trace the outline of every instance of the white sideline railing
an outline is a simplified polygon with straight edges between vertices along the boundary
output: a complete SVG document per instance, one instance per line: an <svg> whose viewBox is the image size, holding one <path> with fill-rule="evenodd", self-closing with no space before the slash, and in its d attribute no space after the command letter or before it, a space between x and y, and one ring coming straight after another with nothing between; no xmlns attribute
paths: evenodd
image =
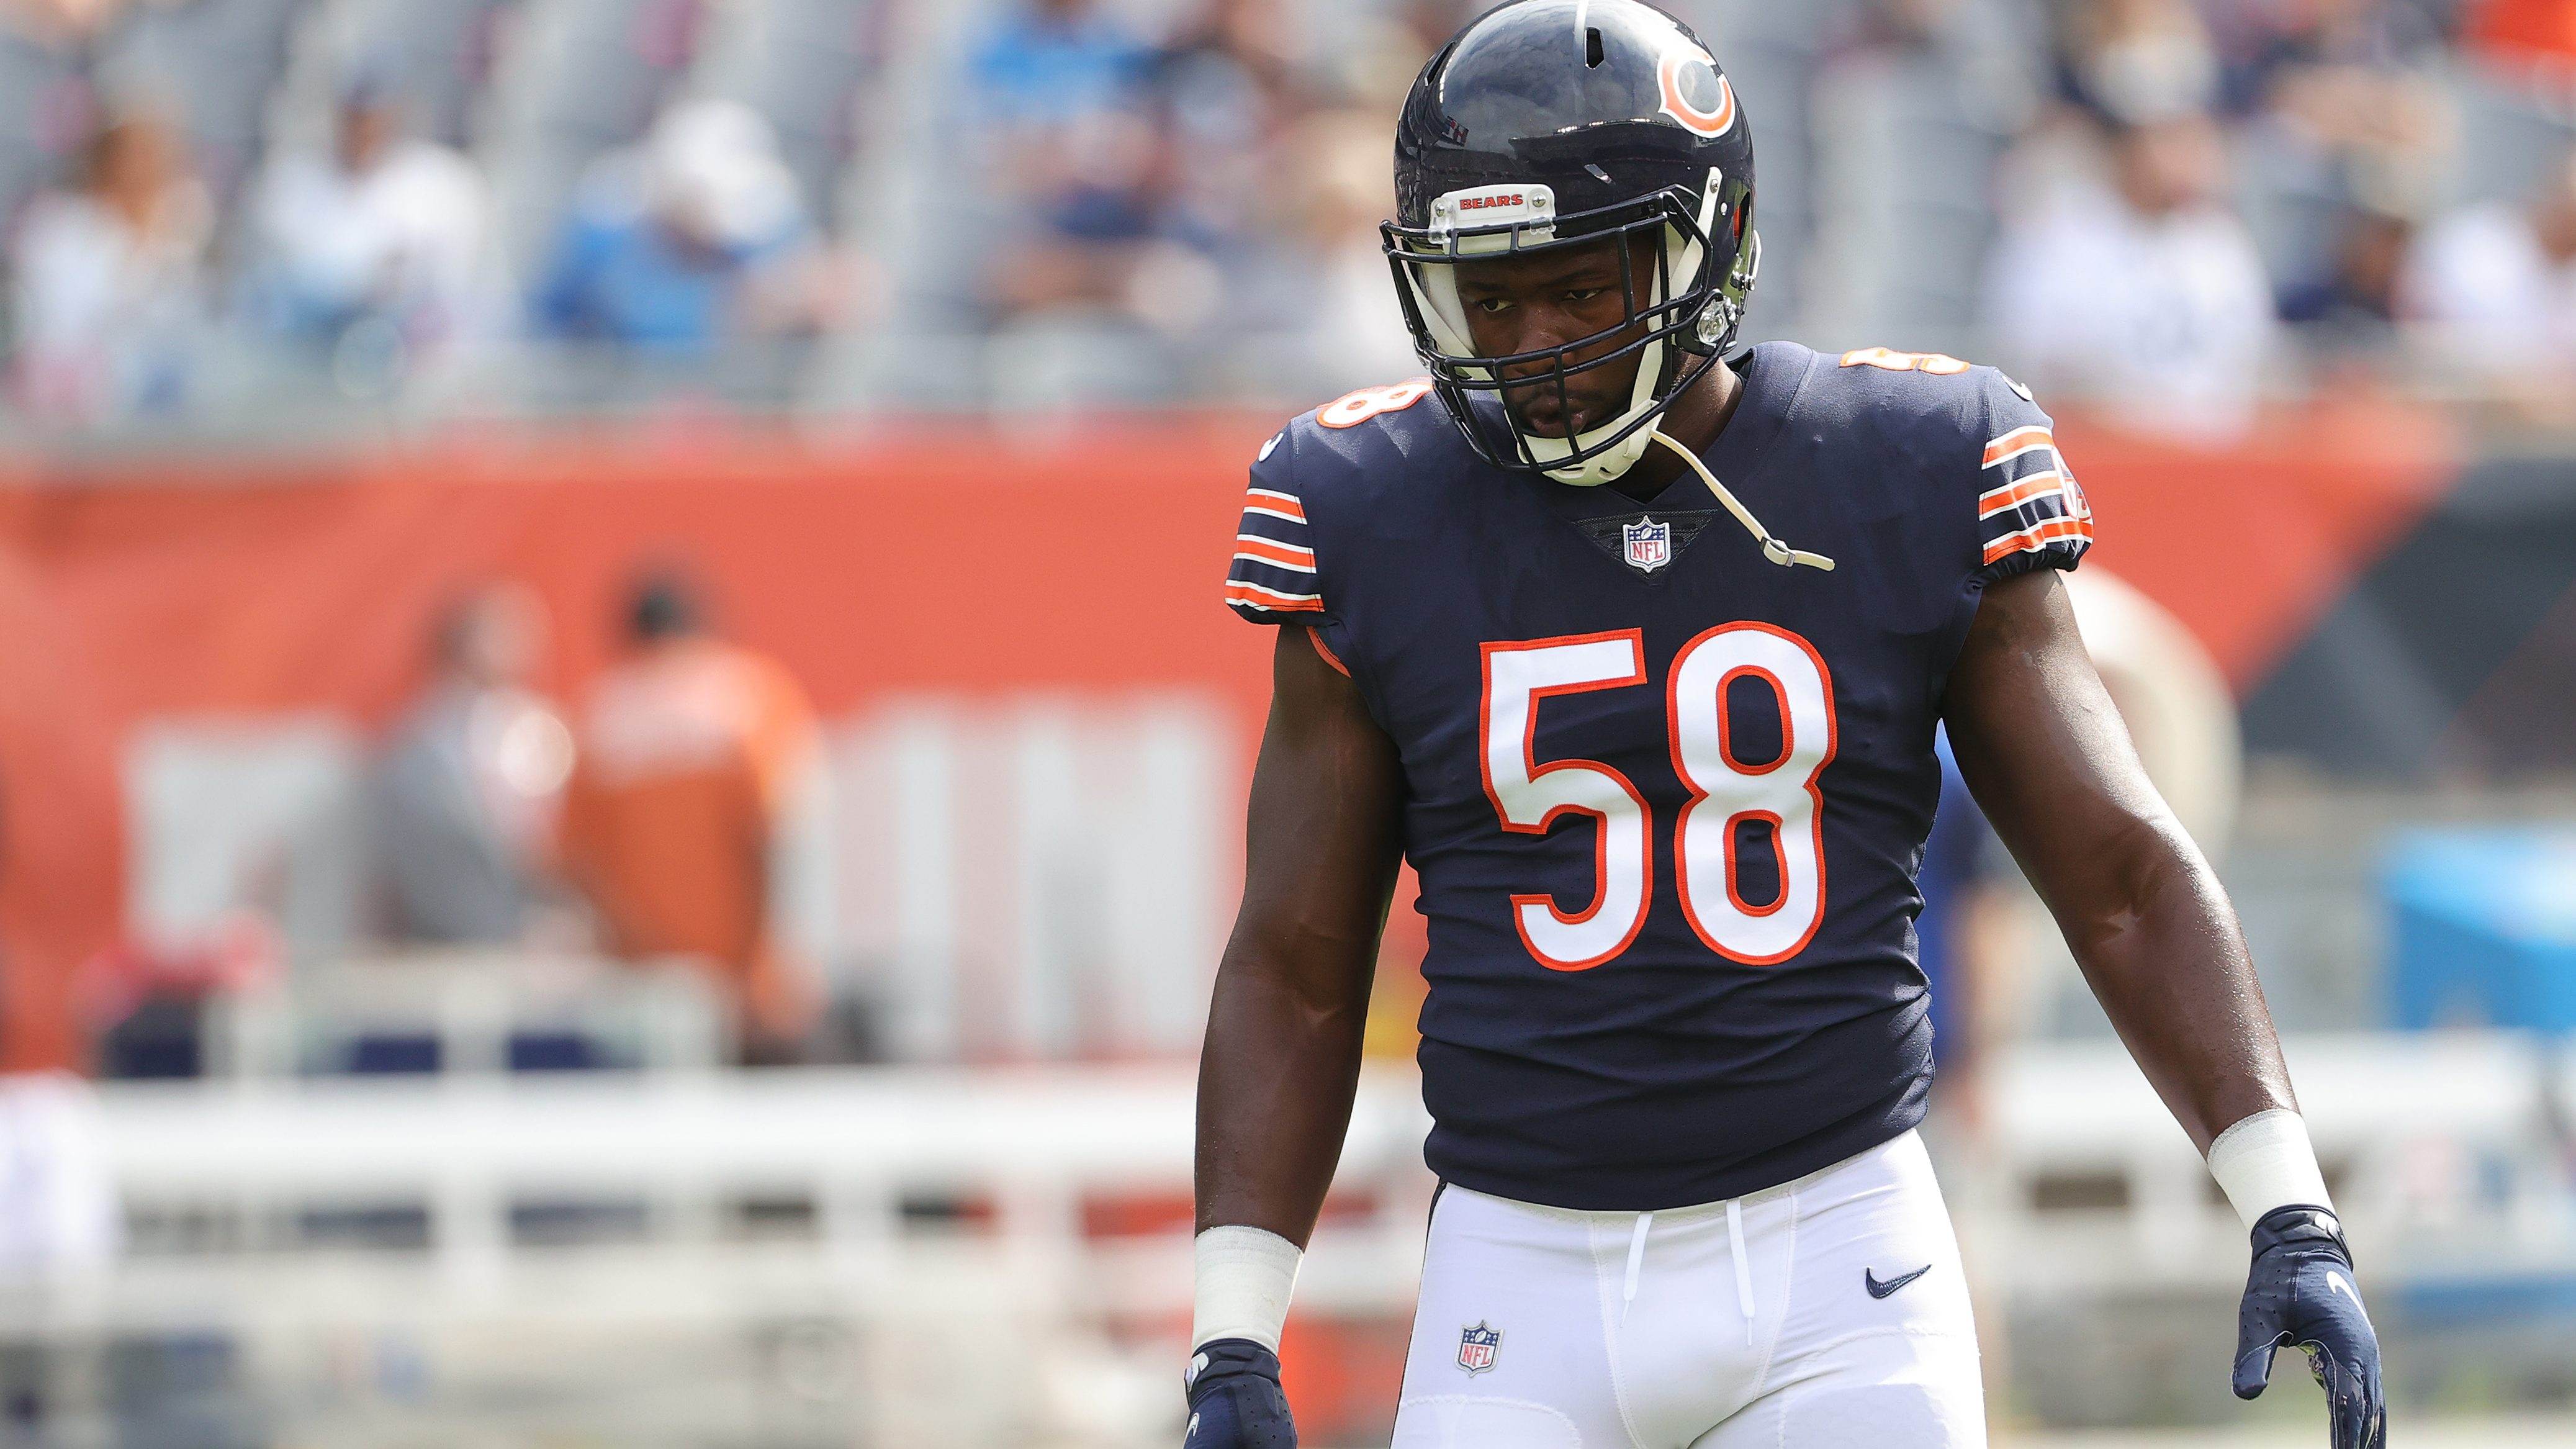
<svg viewBox="0 0 2576 1449"><path fill-rule="evenodd" d="M422 1413L454 1414L445 1442L545 1444L544 1424L614 1425L611 1441L653 1449L732 1440L746 1403L817 1426L808 1440L954 1449L1045 1443L1065 1449L1139 1449L1177 1434L1171 1368L1186 1330L1191 1254L1179 1220L1094 1232L1084 1206L1107 1198L1183 1204L1191 1175L1192 1071L1168 1065L1000 1070L877 1069L233 1080L98 1088L94 1143L130 1219L198 1213L277 1225L311 1213L406 1204L427 1237L415 1250L318 1246L292 1231L169 1252L138 1235L123 1256L93 1271L0 1282L0 1331L75 1365L122 1337L179 1334L238 1345L263 1397L308 1441L381 1449L418 1443ZM1994 1063L1980 1133L1946 1119L1931 1133L1983 1304L2050 1308L2090 1294L2186 1289L2223 1308L2243 1270L2243 1234L2184 1139L2115 1042L2029 1046ZM2538 1043L2504 1034L2296 1039L2289 1054L2375 1300L2392 1280L2493 1281L2576 1268L2576 1217L2549 1097L2576 1082ZM1395 1064L1365 1076L1330 1212L1300 1276L1300 1313L1399 1324L1411 1310L1431 1182L1418 1160L1425 1119L1411 1070ZM513 1240L513 1204L606 1200L646 1205L635 1231L566 1247ZM811 1204L794 1233L769 1239L728 1229L727 1204L781 1198ZM351 1354L366 1362L435 1364L435 1402L406 1387L347 1388ZM925 1197L989 1205L970 1221L925 1227L904 1208ZM997 1342L1024 1372L987 1373Z"/></svg>
<svg viewBox="0 0 2576 1449"><path fill-rule="evenodd" d="M489 1308L513 1299L520 1268L608 1252L631 1265L656 1253L712 1265L733 1249L720 1224L730 1204L785 1199L811 1205L802 1247L762 1242L759 1252L848 1265L907 1250L906 1201L963 1199L990 1207L974 1237L1102 1274L1131 1308L1186 1302L1178 1231L1120 1240L1085 1235L1083 1204L1103 1198L1179 1200L1190 1190L1193 1073L1177 1064L1019 1069L845 1069L107 1084L98 1090L105 1160L128 1214L215 1210L248 1222L319 1209L418 1204L427 1214L426 1290ZM2554 1133L2576 1075L2529 1037L2479 1033L2295 1038L2288 1048L2314 1136L2347 1217L2374 1244L2373 1269L2473 1272L2500 1262L2576 1267L2566 1156ZM2002 1057L1988 1082L1983 1132L1934 1131L1959 1222L1990 1283L2010 1291L2224 1280L2241 1272L2241 1227L2212 1189L2196 1154L2118 1045L2105 1042L2027 1046ZM1409 1068L1375 1066L1363 1081L1335 1192L1362 1210L1334 1218L1312 1261L1300 1302L1361 1312L1408 1307L1430 1183L1418 1155L1427 1121ZM646 1204L645 1226L614 1248L555 1250L512 1245L513 1204L606 1200ZM252 1249L203 1259L130 1253L112 1276L249 1268L291 1276L301 1258L345 1264L353 1254Z"/></svg>
<svg viewBox="0 0 2576 1449"><path fill-rule="evenodd" d="M2293 1035L2284 1045L2304 1115L2341 1211L2357 1240L2368 1243L2364 1271L2401 1277L2576 1271L2576 1199L2564 1131L2576 1093L2576 1069L2546 1041L2518 1032ZM2196 1151L2120 1046L2106 1042L2030 1044L2003 1055L1984 1094L1991 1125L1982 1142L1955 1142L1945 1164L1962 1230L1988 1281L2015 1291L2053 1291L2154 1281L2224 1285L2242 1274L2243 1227L2215 1190ZM2050 1207L2051 1188L2079 1188L2072 1205ZM2108 1188L2113 1201L2096 1205L2083 1200Z"/></svg>
<svg viewBox="0 0 2576 1449"><path fill-rule="evenodd" d="M1185 1202L1192 1175L1193 1071L1174 1064L1051 1069L822 1069L713 1073L589 1073L107 1084L98 1090L105 1162L129 1217L216 1213L250 1224L309 1211L411 1205L427 1210L426 1254L242 1247L206 1254L129 1252L113 1271L46 1295L56 1313L84 1320L165 1319L172 1294L197 1303L227 1274L262 1285L236 1309L273 1320L331 1316L348 1295L331 1292L301 1308L295 1281L401 1280L419 1308L470 1313L554 1312L566 1277L677 1276L701 1284L808 1264L805 1297L820 1310L880 1299L904 1260L996 1254L1082 1279L1080 1301L1113 1311L1165 1315L1188 1300L1186 1236L1176 1230L1122 1238L1086 1234L1086 1202ZM1426 1120L1409 1069L1372 1069L1360 1093L1335 1192L1348 1209L1330 1212L1300 1299L1328 1311L1372 1313L1410 1300L1430 1182L1418 1155ZM512 1244L514 1204L641 1202L648 1221L634 1240L557 1250ZM790 1241L739 1241L721 1225L730 1205L783 1200L810 1206L809 1228ZM975 1203L974 1225L923 1232L906 1225L907 1202Z"/></svg>

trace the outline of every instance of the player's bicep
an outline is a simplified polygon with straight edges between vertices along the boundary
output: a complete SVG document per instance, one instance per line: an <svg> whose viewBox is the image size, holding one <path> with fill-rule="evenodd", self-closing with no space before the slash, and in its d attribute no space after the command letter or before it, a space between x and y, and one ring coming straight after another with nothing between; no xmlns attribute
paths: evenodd
<svg viewBox="0 0 2576 1449"><path fill-rule="evenodd" d="M2005 577L1987 588L1948 684L1943 709L1956 759L1973 795L2046 897L2083 893L2081 877L2110 866L2144 835L2164 835L2171 816L2140 763L2130 737L2084 646L2066 591L2054 569Z"/></svg>
<svg viewBox="0 0 2576 1449"><path fill-rule="evenodd" d="M1246 888L1228 966L1337 976L1371 963L1400 854L1398 816L1403 790L1401 767L1392 742L1369 714L1354 684L1317 649L1306 628L1280 627L1273 659L1273 698L1252 785L1247 820Z"/></svg>

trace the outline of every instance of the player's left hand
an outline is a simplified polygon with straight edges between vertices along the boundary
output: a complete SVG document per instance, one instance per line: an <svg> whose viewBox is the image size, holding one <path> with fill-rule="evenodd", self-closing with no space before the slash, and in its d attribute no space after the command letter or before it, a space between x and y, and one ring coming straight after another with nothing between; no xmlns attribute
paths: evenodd
<svg viewBox="0 0 2576 1449"><path fill-rule="evenodd" d="M2328 1398L2332 1449L2381 1449L2385 1442L2385 1410L2377 1339L2358 1292L2350 1253L2335 1215L2319 1207L2281 1206L2264 1216L2252 1230L2253 1261L2240 1311L2240 1335L2233 1377L2234 1392L2247 1400L2264 1392L2277 1348L2293 1346L2307 1354L2311 1371Z"/></svg>

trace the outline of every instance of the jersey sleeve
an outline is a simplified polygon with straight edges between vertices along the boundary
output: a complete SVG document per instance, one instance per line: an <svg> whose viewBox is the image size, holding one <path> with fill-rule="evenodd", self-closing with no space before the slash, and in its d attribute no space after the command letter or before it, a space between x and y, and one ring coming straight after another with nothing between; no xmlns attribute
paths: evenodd
<svg viewBox="0 0 2576 1449"><path fill-rule="evenodd" d="M1285 430L1264 446L1254 465L1235 540L1225 590L1225 601L1240 617L1257 624L1314 623L1327 611L1320 587L1313 537L1304 502L1294 484L1290 435Z"/></svg>
<svg viewBox="0 0 2576 1449"><path fill-rule="evenodd" d="M2053 421L2020 385L1999 372L1985 370L1981 433L1984 438L1976 501L1981 561L1976 577L1987 583L2041 568L2074 569L2092 544L2094 523L2086 496L2055 442Z"/></svg>

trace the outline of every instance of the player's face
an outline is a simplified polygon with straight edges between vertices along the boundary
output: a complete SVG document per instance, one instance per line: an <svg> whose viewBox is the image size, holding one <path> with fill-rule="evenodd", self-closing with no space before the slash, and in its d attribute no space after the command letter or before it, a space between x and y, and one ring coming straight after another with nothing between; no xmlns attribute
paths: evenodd
<svg viewBox="0 0 2576 1449"><path fill-rule="evenodd" d="M1477 354L1496 357L1544 351L1596 336L1600 339L1567 354L1568 368L1606 355L1643 337L1648 325L1634 316L1653 280L1653 241L1640 237L1631 242L1631 264L1623 278L1617 241L1458 265L1456 281ZM1561 399L1550 363L1535 361L1506 365L1503 399L1526 431L1542 437L1569 437L1614 418L1629 405L1640 357L1633 354L1593 369L1568 374ZM1625 286L1635 287L1641 296L1632 300Z"/></svg>

